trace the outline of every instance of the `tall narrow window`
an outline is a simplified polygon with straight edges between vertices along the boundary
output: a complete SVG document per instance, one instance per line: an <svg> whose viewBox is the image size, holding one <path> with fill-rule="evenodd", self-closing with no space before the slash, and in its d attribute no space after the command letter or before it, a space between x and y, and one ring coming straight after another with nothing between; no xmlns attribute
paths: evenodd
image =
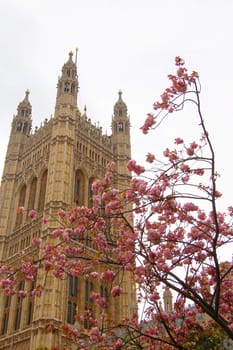
<svg viewBox="0 0 233 350"><path fill-rule="evenodd" d="M70 90L70 83L69 82L65 82L64 87L64 92L69 92Z"/></svg>
<svg viewBox="0 0 233 350"><path fill-rule="evenodd" d="M107 287L103 287L103 285L101 285L100 288L100 294L103 298L104 296L107 302L108 299L108 292Z"/></svg>
<svg viewBox="0 0 233 350"><path fill-rule="evenodd" d="M84 175L82 171L81 170L77 170L75 176L74 196L74 202L78 205L84 205L84 195L85 191L84 186Z"/></svg>
<svg viewBox="0 0 233 350"><path fill-rule="evenodd" d="M41 180L40 189L39 198L38 211L43 211L45 202L46 189L47 185L47 177L48 171L46 170L43 174Z"/></svg>
<svg viewBox="0 0 233 350"><path fill-rule="evenodd" d="M22 127L22 122L18 122L17 125L17 131L21 131Z"/></svg>
<svg viewBox="0 0 233 350"><path fill-rule="evenodd" d="M119 132L123 132L123 123L121 122L119 122L117 126L117 128Z"/></svg>
<svg viewBox="0 0 233 350"><path fill-rule="evenodd" d="M78 278L75 276L68 275L68 296L67 315L67 323L74 324L75 320L76 311L77 305L78 287Z"/></svg>
<svg viewBox="0 0 233 350"><path fill-rule="evenodd" d="M26 191L26 185L23 185L21 189L19 194L19 198L18 207L24 207L25 203ZM23 216L24 215L20 212L17 213L16 223L16 227L20 225L22 222Z"/></svg>
<svg viewBox="0 0 233 350"><path fill-rule="evenodd" d="M75 84L73 82L71 85L71 93L74 94L75 90Z"/></svg>
<svg viewBox="0 0 233 350"><path fill-rule="evenodd" d="M85 280L85 289L84 293L85 307L86 316L84 318L84 328L86 329L91 327L90 320L90 318L93 318L93 300L91 296L91 293L94 289L93 282L88 280Z"/></svg>
<svg viewBox="0 0 233 350"><path fill-rule="evenodd" d="M20 328L21 317L22 309L22 301L23 299L19 296L17 296L17 299L15 311L15 315L14 330L16 330ZM18 290L23 290L24 288L24 281L21 281L19 285Z"/></svg>
<svg viewBox="0 0 233 350"><path fill-rule="evenodd" d="M34 298L32 294L33 289L34 291L35 285L35 281L32 281L31 284L29 292L28 301L27 318L27 325L30 325L32 322L33 316L34 302Z"/></svg>
<svg viewBox="0 0 233 350"><path fill-rule="evenodd" d="M8 322L9 318L9 314L11 301L11 297L9 296L5 296L5 302L4 306L2 322L1 333L2 335L7 333Z"/></svg>
<svg viewBox="0 0 233 350"><path fill-rule="evenodd" d="M93 196L92 185L95 179L92 177L89 179L88 190L88 206L91 207L92 207L93 203Z"/></svg>
<svg viewBox="0 0 233 350"><path fill-rule="evenodd" d="M29 199L28 204L28 210L35 209L35 200L37 184L37 179L35 176L32 181L30 187Z"/></svg>
<svg viewBox="0 0 233 350"><path fill-rule="evenodd" d="M23 126L23 133L26 134L27 134L28 124L26 121Z"/></svg>

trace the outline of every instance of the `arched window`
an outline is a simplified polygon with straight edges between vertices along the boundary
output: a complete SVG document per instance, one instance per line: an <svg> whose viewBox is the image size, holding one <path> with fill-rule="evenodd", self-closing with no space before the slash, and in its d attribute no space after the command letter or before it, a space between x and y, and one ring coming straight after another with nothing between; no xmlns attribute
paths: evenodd
<svg viewBox="0 0 233 350"><path fill-rule="evenodd" d="M28 210L35 209L35 200L37 184L37 179L38 178L34 177L31 183L30 188L29 197L28 206Z"/></svg>
<svg viewBox="0 0 233 350"><path fill-rule="evenodd" d="M117 125L117 131L122 132L123 132L123 123L121 122L120 121Z"/></svg>
<svg viewBox="0 0 233 350"><path fill-rule="evenodd" d="M71 93L74 94L75 89L75 85L76 84L72 83L71 88Z"/></svg>
<svg viewBox="0 0 233 350"><path fill-rule="evenodd" d="M23 299L19 296L17 296L17 300L16 304L15 313L14 330L16 330L20 328L21 317L22 311L22 301ZM21 281L18 288L19 291L24 289L24 281Z"/></svg>
<svg viewBox="0 0 233 350"><path fill-rule="evenodd" d="M93 300L91 296L91 294L94 290L94 286L92 281L86 280L85 281L84 299L85 301L85 310L87 313L86 317L84 317L84 328L86 329L91 327L89 320L88 314L89 315L92 317L94 317L92 308Z"/></svg>
<svg viewBox="0 0 233 350"><path fill-rule="evenodd" d="M22 127L22 122L18 121L20 122L17 122L17 128L16 126L17 131L21 131Z"/></svg>
<svg viewBox="0 0 233 350"><path fill-rule="evenodd" d="M92 177L89 179L88 188L88 206L91 207L92 207L93 203L93 196L92 185L95 179L96 178Z"/></svg>
<svg viewBox="0 0 233 350"><path fill-rule="evenodd" d="M64 87L64 92L69 92L70 90L70 83L69 82L65 82Z"/></svg>
<svg viewBox="0 0 233 350"><path fill-rule="evenodd" d="M27 317L26 321L28 326L29 325L32 323L33 316L34 302L34 296L32 294L33 289L34 291L35 285L35 281L32 281L30 287L28 298L27 316Z"/></svg>
<svg viewBox="0 0 233 350"><path fill-rule="evenodd" d="M41 180L40 188L39 199L38 210L39 212L43 211L45 202L46 189L47 185L47 177L48 171L46 170L43 174Z"/></svg>
<svg viewBox="0 0 233 350"><path fill-rule="evenodd" d="M76 311L77 305L78 287L78 278L75 276L69 275L68 278L68 296L67 315L67 323L74 324L75 320Z"/></svg>
<svg viewBox="0 0 233 350"><path fill-rule="evenodd" d="M4 297L5 299L3 313L2 324L1 329L1 333L2 335L7 333L8 322L9 318L10 306L11 302L11 298L10 296L6 296Z"/></svg>
<svg viewBox="0 0 233 350"><path fill-rule="evenodd" d="M108 299L108 291L106 286L105 288L102 284L100 287L100 294L103 298L104 296L107 302Z"/></svg>
<svg viewBox="0 0 233 350"><path fill-rule="evenodd" d="M19 195L18 209L20 207L24 207L25 205L26 189L26 185L24 184L21 189ZM16 226L18 226L22 223L23 215L20 211L19 213L18 211L16 221Z"/></svg>
<svg viewBox="0 0 233 350"><path fill-rule="evenodd" d="M26 134L27 132L28 127L28 123L26 122L25 121L23 128L23 133Z"/></svg>
<svg viewBox="0 0 233 350"><path fill-rule="evenodd" d="M84 175L82 171L81 170L77 170L75 176L74 193L74 201L78 206L84 205L85 197L85 186Z"/></svg>

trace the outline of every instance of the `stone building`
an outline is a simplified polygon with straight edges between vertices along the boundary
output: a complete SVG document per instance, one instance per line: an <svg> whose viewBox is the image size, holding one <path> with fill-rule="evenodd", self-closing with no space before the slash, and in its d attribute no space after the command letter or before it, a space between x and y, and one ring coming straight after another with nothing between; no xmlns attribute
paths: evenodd
<svg viewBox="0 0 233 350"><path fill-rule="evenodd" d="M54 218L61 208L66 209L75 204L80 205L91 205L91 185L94 179L103 177L106 169L106 164L111 161L115 161L117 174L114 180L116 188L124 188L130 180L130 174L126 171L125 163L131 156L130 131L130 123L126 105L123 101L121 91L114 106L111 135L103 134L101 127L92 124L85 111L82 114L77 106L77 99L79 87L77 72L77 54L73 61L73 53L69 54L68 61L62 66L62 73L58 80L56 101L54 114L50 120L45 119L41 127L32 132L32 109L29 99L29 91L27 91L24 99L18 106L16 114L13 118L0 191L0 265L5 264L16 265L20 260L20 252L24 251L28 257L34 256L36 250L31 245L32 239L37 237L42 239L43 244L49 243L50 233L57 228L57 220L50 219L47 224L42 224L42 217ZM23 300L16 295L10 296L0 294L0 349L18 349L29 350L58 348L63 349L64 338L60 329L61 324L74 322L73 315L76 309L83 310L89 298L91 287L86 279L69 277L63 280L57 279L41 270L37 281L23 283L17 288L29 291L28 296ZM135 289L131 279L124 275L122 280L126 293L115 301L110 300L108 311L112 319L116 322L123 316L129 316L135 309ZM30 293L37 283L43 284L44 291L40 298L33 298ZM33 220L28 219L28 212L32 209L38 210L38 216ZM16 210L20 207L25 207L24 215L18 215ZM46 324L53 328L54 332L48 332ZM84 320L84 329L88 327ZM103 288L101 285L94 288ZM101 292L107 293L106 289ZM94 249L90 247L95 255Z"/></svg>

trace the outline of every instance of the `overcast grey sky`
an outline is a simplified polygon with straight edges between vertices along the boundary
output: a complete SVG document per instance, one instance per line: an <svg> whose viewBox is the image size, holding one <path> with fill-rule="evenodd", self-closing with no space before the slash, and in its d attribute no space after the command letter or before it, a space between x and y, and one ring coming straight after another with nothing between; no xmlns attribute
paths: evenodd
<svg viewBox="0 0 233 350"><path fill-rule="evenodd" d="M134 158L141 159L148 151L156 153L166 148L165 137L175 130L177 136L183 136L184 132L193 133L188 109L185 116L185 122L177 116L150 137L141 135L139 128L143 123L146 113L151 111L153 102L158 98L167 84L166 76L174 70L174 58L177 54L184 58L189 69L199 71L202 84L202 104L206 123L217 150L217 167L222 176L220 186L225 195L226 204L230 204L233 196L232 181L232 153L233 139L232 135L233 123L232 101L233 97L233 46L232 40L233 26L233 0L227 0L112 0L1 0L0 19L0 45L1 49L0 68L1 83L0 88L0 116L1 120L0 137L0 172L2 170L12 119L18 104L24 97L25 89L29 89L33 112L33 125L37 126L54 112L57 79L63 64L68 59L68 52L78 47L78 69L80 89L78 103L81 110L87 104L87 113L94 123L99 121L105 131L110 129L113 106L117 99L117 93L120 87L123 91L123 99L127 103L132 125L132 149Z"/></svg>

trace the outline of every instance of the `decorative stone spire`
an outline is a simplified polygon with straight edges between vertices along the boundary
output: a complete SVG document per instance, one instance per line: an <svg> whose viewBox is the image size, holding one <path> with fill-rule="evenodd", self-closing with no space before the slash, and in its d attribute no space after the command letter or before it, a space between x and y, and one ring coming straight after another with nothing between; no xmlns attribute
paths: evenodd
<svg viewBox="0 0 233 350"><path fill-rule="evenodd" d="M115 103L114 108L114 117L127 117L127 107L125 103L122 99L122 92L120 89L118 92L119 98L118 96L118 101Z"/></svg>
<svg viewBox="0 0 233 350"><path fill-rule="evenodd" d="M172 294L169 288L166 285L163 295L164 307L164 311L168 313L171 313L173 309L172 300Z"/></svg>
<svg viewBox="0 0 233 350"><path fill-rule="evenodd" d="M114 112L112 120L112 135L113 151L115 155L116 172L124 177L124 175L126 180L124 185L122 181L122 188L126 185L128 180L128 176L130 176L130 172L126 169L126 163L131 157L130 129L130 122L129 117L127 113L127 107L126 103L122 100L122 92L121 89L118 93L118 99L114 106Z"/></svg>
<svg viewBox="0 0 233 350"><path fill-rule="evenodd" d="M74 107L78 106L77 105L78 84L77 69L76 63L77 57L77 50L76 53L75 62L73 62L73 52L70 52L69 55L68 61L63 65L62 70L62 75L58 80L57 91L56 108L58 108L63 104L68 104Z"/></svg>
<svg viewBox="0 0 233 350"><path fill-rule="evenodd" d="M25 92L25 96L22 102L19 103L17 110L17 116L30 117L31 115L31 105L28 98L30 91L27 89Z"/></svg>
<svg viewBox="0 0 233 350"><path fill-rule="evenodd" d="M20 102L17 108L17 114L14 118L12 127L12 131L15 132L19 132L29 136L32 122L31 117L32 108L29 100L29 90L26 90L25 95L25 96L22 102Z"/></svg>
<svg viewBox="0 0 233 350"><path fill-rule="evenodd" d="M114 113L113 117L112 124L113 135L124 132L124 133L129 135L129 128L130 124L129 122L129 118L127 114L127 107L126 103L122 100L122 92L123 91L119 90L118 95L119 95L118 100L115 104L114 107Z"/></svg>

